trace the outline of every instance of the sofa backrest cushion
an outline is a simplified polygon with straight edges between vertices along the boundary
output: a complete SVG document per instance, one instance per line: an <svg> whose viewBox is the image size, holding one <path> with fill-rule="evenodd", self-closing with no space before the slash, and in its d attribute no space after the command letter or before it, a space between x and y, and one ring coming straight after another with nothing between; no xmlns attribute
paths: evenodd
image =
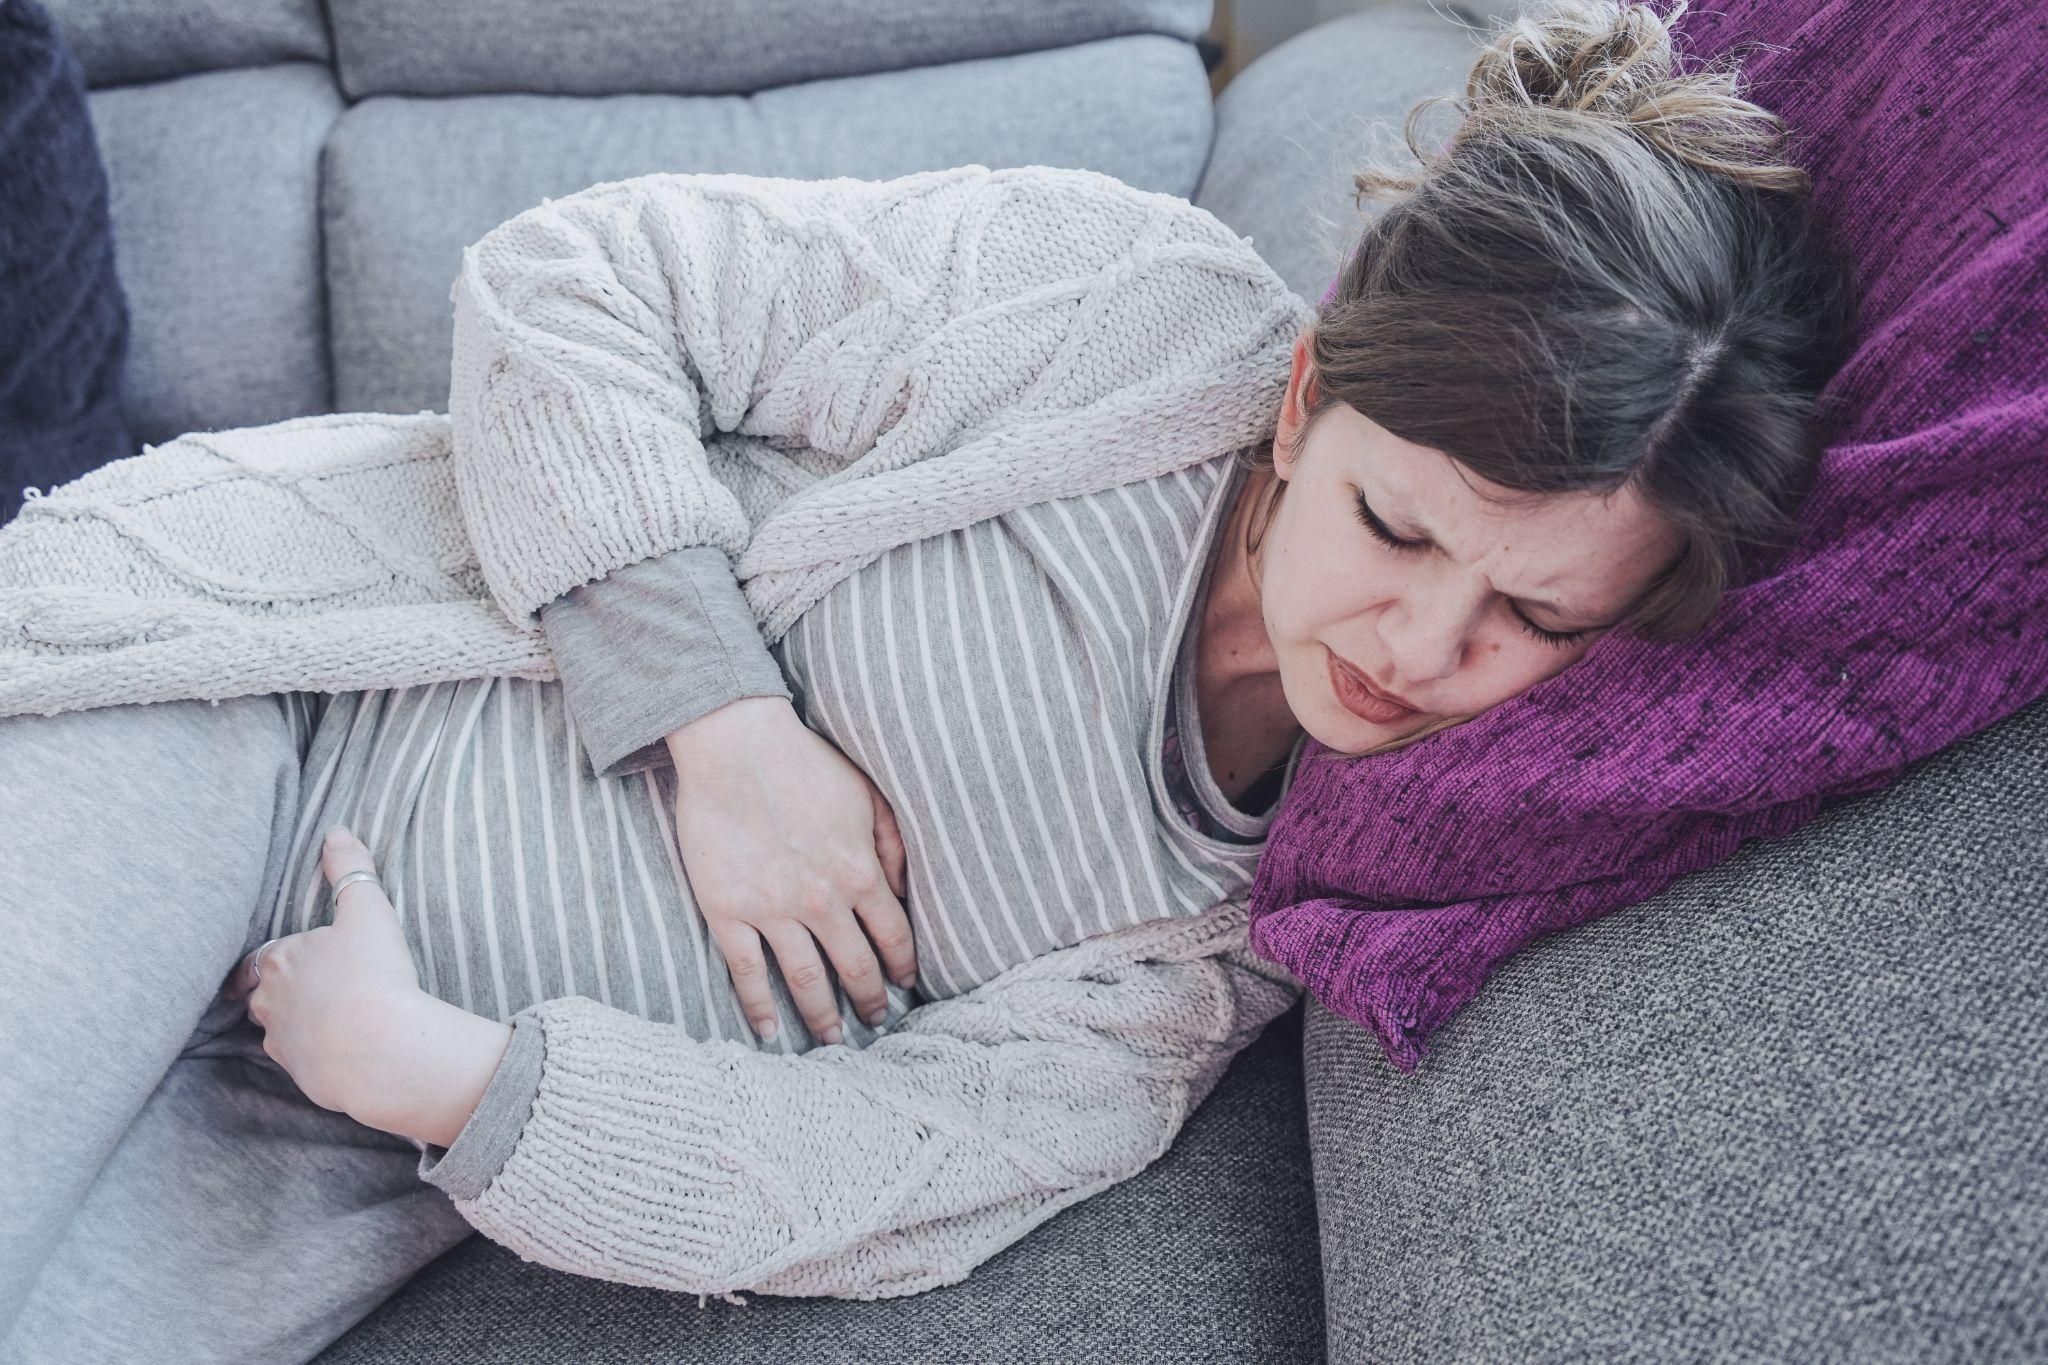
<svg viewBox="0 0 2048 1365"><path fill-rule="evenodd" d="M1042 51L809 82L745 96L630 95L601 98L500 95L431 99L380 96L358 102L343 114L325 143L322 201L336 411L446 409L452 337L450 290L465 246L524 209L597 183L658 171L881 179L960 164L1073 166L1104 172L1144 189L1187 196L1200 175L1211 137L1210 95L1197 50L1176 39L1140 34Z"/></svg>
<svg viewBox="0 0 2048 1365"><path fill-rule="evenodd" d="M882 177L968 163L1082 166L1158 192L1193 194L1213 131L1210 86L1195 36L1208 26L1211 0L996 0L973 6L942 0L746 0L463 1L429 5L367 0L50 0L54 14L85 62L132 322L125 419L141 443L339 410L409 412L445 406L451 316L448 294L464 245L541 199L652 171ZM419 87L436 97L374 92Z"/></svg>
<svg viewBox="0 0 2048 1365"><path fill-rule="evenodd" d="M92 88L152 81L209 71L298 61L327 63L331 55L322 0L48 0L48 5L76 51Z"/></svg>
<svg viewBox="0 0 2048 1365"><path fill-rule="evenodd" d="M484 92L730 94L825 78L1000 56L1138 33L1161 33L1190 43L1209 26L1213 0L1035 0L1029 4L964 4L949 0L578 0L488 0L452 0L424 5L415 0L335 0L331 6L340 80L351 100L374 94L452 95Z"/></svg>

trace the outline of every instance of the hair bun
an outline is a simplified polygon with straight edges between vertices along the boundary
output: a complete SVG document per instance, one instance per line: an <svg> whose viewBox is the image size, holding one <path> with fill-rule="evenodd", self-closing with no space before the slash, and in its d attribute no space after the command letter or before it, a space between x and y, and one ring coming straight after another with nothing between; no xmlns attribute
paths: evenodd
<svg viewBox="0 0 2048 1365"><path fill-rule="evenodd" d="M1675 0L1664 15L1647 4L1600 0L1548 0L1530 5L1500 27L1468 73L1464 104L1467 121L1521 125L1554 113L1620 123L1660 151L1683 162L1761 190L1803 193L1810 187L1806 173L1786 160L1786 127L1778 117L1742 96L1740 73L1732 54L1689 73L1680 72L1673 28L1691 0Z"/></svg>

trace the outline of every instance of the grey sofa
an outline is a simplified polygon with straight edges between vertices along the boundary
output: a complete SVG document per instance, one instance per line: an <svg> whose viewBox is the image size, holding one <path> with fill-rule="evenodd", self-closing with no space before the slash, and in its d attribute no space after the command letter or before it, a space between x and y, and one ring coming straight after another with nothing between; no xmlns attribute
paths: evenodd
<svg viewBox="0 0 2048 1365"><path fill-rule="evenodd" d="M522 1262L478 1237L443 1258L327 1351L326 1361L1247 1361L2043 1360L2048 1349L2048 704L2040 703L1874 793L1596 925L1543 942L1512 962L1410 1077L1395 1073L1358 1029L1313 1008L1287 1017L1240 1059L1170 1153L1139 1177L1059 1216L949 1290L877 1303L755 1299L742 1308L574 1278ZM1212 102L1202 46L1210 0L447 0L49 0L87 69L133 322L129 418L141 441L328 411L444 409L451 283L462 246L539 199L658 169L880 177L966 162L1084 166L1196 201L1251 238L1297 293L1318 295L1354 229L1347 174L1371 125L1455 84L1470 53L1472 10L1398 2L1324 25L1261 57Z"/></svg>

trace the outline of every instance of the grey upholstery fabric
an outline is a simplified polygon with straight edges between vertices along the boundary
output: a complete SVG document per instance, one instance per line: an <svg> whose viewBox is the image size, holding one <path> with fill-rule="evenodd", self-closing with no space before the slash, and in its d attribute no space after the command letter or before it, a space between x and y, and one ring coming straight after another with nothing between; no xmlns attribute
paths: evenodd
<svg viewBox="0 0 2048 1365"><path fill-rule="evenodd" d="M350 0L332 6L341 84L353 99L375 94L441 95L515 91L564 94L658 93L707 94L750 92L794 82L1013 54L1138 33L1161 33L1190 44L1209 24L1212 0L1037 0L1030 4L985 4L970 0L588 0L570 6L552 0Z"/></svg>
<svg viewBox="0 0 2048 1365"><path fill-rule="evenodd" d="M386 1306L319 1357L323 1365L460 1361L512 1365L569 1360L629 1360L681 1365L859 1365L887 1361L999 1365L1088 1361L1276 1365L1322 1360L1323 1306L1305 1143L1298 1008L1281 1018L1237 1060L1167 1154L1139 1176L1059 1214L956 1285L907 1298L872 1301L754 1297L743 1307L575 1277L524 1262L482 1238L473 1238L418 1275Z"/></svg>
<svg viewBox="0 0 2048 1365"><path fill-rule="evenodd" d="M446 408L452 322L448 293L465 245L542 198L653 171L731 171L770 175L880 178L973 162L996 166L1040 163L1099 170L1143 188L1187 196L1201 173L1211 131L1211 96L1199 56L1187 42L1140 34L1010 57L812 82L746 97L629 95L601 99L508 95L453 99L375 98L356 104L341 119L328 146L325 213L336 410L405 412Z"/></svg>
<svg viewBox="0 0 2048 1365"><path fill-rule="evenodd" d="M94 90L89 100L109 183L117 266L130 307L131 337L125 410L137 441L157 443L188 431L246 426L331 410L318 208L321 147L342 107L328 68L311 62L201 74L153 84Z"/></svg>
<svg viewBox="0 0 2048 1365"><path fill-rule="evenodd" d="M320 0L44 0L80 59L92 87L140 82L221 69L301 61L325 63L331 59L328 34Z"/></svg>
<svg viewBox="0 0 2048 1365"><path fill-rule="evenodd" d="M1459 93L1481 36L1453 12L1412 0L1404 0L1313 28L1267 52L1233 79L1216 99L1215 145L1194 201L1246 236L1295 292L1314 303L1357 238L1363 221L1353 203L1352 176L1375 144L1402 151L1399 128L1408 108L1428 95Z"/></svg>
<svg viewBox="0 0 2048 1365"><path fill-rule="evenodd" d="M1438 1037L1420 1071L1404 1079L1353 1025L1318 1011L1306 1029L1312 1129L1336 1361L1479 1362L1755 1360L1831 1363L2048 1360L2048 700L1913 768L1898 786L1838 805L1789 839L1762 842L1626 911L1538 943L1512 961Z"/></svg>

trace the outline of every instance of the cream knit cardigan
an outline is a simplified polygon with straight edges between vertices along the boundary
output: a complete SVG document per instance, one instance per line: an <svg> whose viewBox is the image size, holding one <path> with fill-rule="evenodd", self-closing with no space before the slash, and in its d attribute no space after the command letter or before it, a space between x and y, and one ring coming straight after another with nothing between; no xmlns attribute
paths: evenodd
<svg viewBox="0 0 2048 1365"><path fill-rule="evenodd" d="M1080 170L967 166L882 181L664 174L606 183L523 212L466 249L456 285L449 413L328 415L184 437L99 469L30 502L0 536L0 716L174 699L398 686L487 675L555 677L536 615L553 598L638 560L697 545L727 550L770 643L837 581L884 550L1019 507L1155 476L1270 436L1297 334L1313 315L1244 240L1189 202Z"/></svg>
<svg viewBox="0 0 2048 1365"><path fill-rule="evenodd" d="M696 545L725 549L771 642L842 577L889 548L1027 504L1152 477L1270 437L1298 333L1313 317L1253 250L1204 210L1088 171L969 166L881 181L663 174L603 184L518 214L467 249L453 290L455 341L448 414L339 414L181 437L35 498L0 536L0 716L278 691L377 688L490 675L555 676L536 615L554 597L641 559ZM1154 921L1030 961L958 999L926 1006L865 1052L830 1046L796 1058L702 1043L579 997L542 1003L515 1021L544 1039L529 1115L502 1170L456 1204L484 1232L530 1258L580 1273L698 1292L894 1295L953 1280L1059 1208L1136 1171L1161 1152L1234 1054L1295 996L1292 980L1245 949L1243 907L1230 903L1194 920Z"/></svg>

